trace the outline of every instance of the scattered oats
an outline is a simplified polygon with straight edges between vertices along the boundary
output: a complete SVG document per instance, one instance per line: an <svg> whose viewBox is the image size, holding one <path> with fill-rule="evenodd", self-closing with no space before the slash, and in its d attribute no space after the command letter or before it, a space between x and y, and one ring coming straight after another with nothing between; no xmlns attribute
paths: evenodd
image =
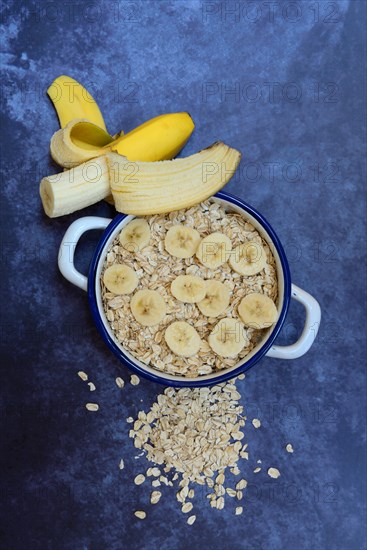
<svg viewBox="0 0 367 550"><path fill-rule="evenodd" d="M294 451L294 450L291 444L290 443L286 445L286 451L289 453L293 453Z"/></svg>
<svg viewBox="0 0 367 550"><path fill-rule="evenodd" d="M224 489L223 485L216 485L215 488L215 492L217 496L223 496L225 493L225 487Z"/></svg>
<svg viewBox="0 0 367 550"><path fill-rule="evenodd" d="M134 421L133 417L128 417L126 420L127 423L133 423Z"/></svg>
<svg viewBox="0 0 367 550"><path fill-rule="evenodd" d="M222 496L220 496L217 500L216 506L218 510L222 510L224 508L225 500L224 502L224 497Z"/></svg>
<svg viewBox="0 0 367 550"><path fill-rule="evenodd" d="M134 514L137 518L141 519L145 519L146 517L146 512L144 511L137 511Z"/></svg>
<svg viewBox="0 0 367 550"><path fill-rule="evenodd" d="M259 473L261 471L261 467L257 467L252 471L255 473Z"/></svg>
<svg viewBox="0 0 367 550"><path fill-rule="evenodd" d="M88 384L90 391L94 391L96 390L96 386L91 382L88 382Z"/></svg>
<svg viewBox="0 0 367 550"><path fill-rule="evenodd" d="M236 495L237 500L242 500L243 496L243 492L242 491L238 491L237 490Z"/></svg>
<svg viewBox="0 0 367 550"><path fill-rule="evenodd" d="M83 371L78 371L78 376L82 379L80 380L87 381L88 379L88 375Z"/></svg>
<svg viewBox="0 0 367 550"><path fill-rule="evenodd" d="M161 496L162 495L160 491L154 491L151 493L151 497L150 501L152 504L156 504L160 500Z"/></svg>
<svg viewBox="0 0 367 550"><path fill-rule="evenodd" d="M119 468L120 470L124 469L124 461L125 460L121 459L119 464Z"/></svg>
<svg viewBox="0 0 367 550"><path fill-rule="evenodd" d="M247 487L247 480L243 479L241 479L236 485L236 490L238 490L238 491L243 489Z"/></svg>
<svg viewBox="0 0 367 550"><path fill-rule="evenodd" d="M240 473L240 471L238 467L236 466L230 469L230 470L233 475L239 475Z"/></svg>
<svg viewBox="0 0 367 550"><path fill-rule="evenodd" d="M134 386L137 386L140 382L140 378L136 375L132 375L130 379L130 383Z"/></svg>
<svg viewBox="0 0 367 550"><path fill-rule="evenodd" d="M151 470L151 475L155 477L159 477L161 473L161 472L158 467L153 467Z"/></svg>
<svg viewBox="0 0 367 550"><path fill-rule="evenodd" d="M262 462L260 458L259 460L258 458L257 463L261 464Z"/></svg>
<svg viewBox="0 0 367 550"><path fill-rule="evenodd" d="M218 485L223 485L224 481L225 481L225 477L223 473L220 473L216 478L215 480Z"/></svg>
<svg viewBox="0 0 367 550"><path fill-rule="evenodd" d="M261 425L261 423L259 419L255 418L252 420L252 424L255 428L259 428Z"/></svg>
<svg viewBox="0 0 367 550"><path fill-rule="evenodd" d="M187 520L187 524L191 525L195 522L196 518L196 515L191 515Z"/></svg>
<svg viewBox="0 0 367 550"><path fill-rule="evenodd" d="M191 511L193 508L193 504L191 502L188 502L184 503L181 509L181 510L183 513L187 513Z"/></svg>
<svg viewBox="0 0 367 550"><path fill-rule="evenodd" d="M94 403L87 403L86 406L87 410L92 411L98 411L99 409L99 405Z"/></svg>
<svg viewBox="0 0 367 550"><path fill-rule="evenodd" d="M192 499L192 497L193 499L195 494L194 490L195 489L190 489L188 493L188 498Z"/></svg>
<svg viewBox="0 0 367 550"><path fill-rule="evenodd" d="M248 452L241 451L240 454L241 457L247 460L248 460L249 455Z"/></svg>
<svg viewBox="0 0 367 550"><path fill-rule="evenodd" d="M235 511L235 515L241 515L243 511L243 507L241 506L237 507L236 507Z"/></svg>
<svg viewBox="0 0 367 550"><path fill-rule="evenodd" d="M245 379L245 374L240 374L238 377L239 380L241 380Z"/></svg>
<svg viewBox="0 0 367 550"><path fill-rule="evenodd" d="M176 481L178 479L178 475L179 474L175 473L172 479L172 481Z"/></svg>
<svg viewBox="0 0 367 550"><path fill-rule="evenodd" d="M142 474L138 474L134 479L134 483L137 485L141 485L145 480L145 476Z"/></svg>
<svg viewBox="0 0 367 550"><path fill-rule="evenodd" d="M154 479L151 484L153 487L157 487L161 486L161 481L160 483L159 479Z"/></svg>
<svg viewBox="0 0 367 550"><path fill-rule="evenodd" d="M236 495L236 490L235 490L232 488L227 488L226 491L227 495L231 497L235 497Z"/></svg>
<svg viewBox="0 0 367 550"><path fill-rule="evenodd" d="M273 478L276 479L281 475L278 469L272 467L268 469L268 475Z"/></svg>
<svg viewBox="0 0 367 550"><path fill-rule="evenodd" d="M123 379L119 377L117 377L115 381L117 386L121 389L124 387L125 383Z"/></svg>

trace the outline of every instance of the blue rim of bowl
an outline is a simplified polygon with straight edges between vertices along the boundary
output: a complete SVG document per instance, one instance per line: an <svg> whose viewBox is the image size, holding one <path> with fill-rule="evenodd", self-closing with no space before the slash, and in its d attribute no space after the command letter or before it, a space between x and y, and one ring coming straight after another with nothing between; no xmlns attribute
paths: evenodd
<svg viewBox="0 0 367 550"><path fill-rule="evenodd" d="M200 387L214 385L235 377L251 368L264 356L271 347L282 329L289 307L291 296L291 277L288 262L283 247L272 227L260 213L247 203L230 194L223 192L218 192L214 197L224 200L237 206L254 217L266 231L278 253L284 277L284 296L282 309L277 322L270 336L264 345L246 362L230 372L223 372L219 371L217 376L209 380L201 380L200 377L183 381L179 380L175 381L166 378L160 373L155 375L141 367L130 359L116 344L112 339L105 328L98 308L95 288L97 267L104 247L114 229L127 217L123 214L117 215L106 228L98 244L90 264L88 279L88 298L93 319L100 334L107 345L119 360L136 373L154 382L175 387Z"/></svg>

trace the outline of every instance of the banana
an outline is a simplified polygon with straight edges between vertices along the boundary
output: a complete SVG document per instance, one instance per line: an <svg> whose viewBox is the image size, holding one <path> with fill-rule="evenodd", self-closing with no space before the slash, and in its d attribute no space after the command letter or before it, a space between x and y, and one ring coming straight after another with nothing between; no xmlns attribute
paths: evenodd
<svg viewBox="0 0 367 550"><path fill-rule="evenodd" d="M56 163L66 168L71 168L89 160L93 158L105 153L104 146L113 141L113 137L108 134L105 130L85 119L73 119L63 128L54 133L51 139L50 148L51 156Z"/></svg>
<svg viewBox="0 0 367 550"><path fill-rule="evenodd" d="M181 224L172 226L167 232L164 243L165 244L165 248L170 255L180 258L189 258L194 255L201 239L199 232L190 227Z"/></svg>
<svg viewBox="0 0 367 550"><path fill-rule="evenodd" d="M229 304L230 298L230 291L226 285L216 280L209 280L205 282L205 296L203 300L197 303L197 305L202 314L209 317L216 317L222 314L227 308Z"/></svg>
<svg viewBox="0 0 367 550"><path fill-rule="evenodd" d="M136 273L133 269L128 266L124 264L114 264L106 269L103 276L103 281L107 289L111 292L115 294L129 294L134 291L138 284L138 277Z"/></svg>
<svg viewBox="0 0 367 550"><path fill-rule="evenodd" d="M262 271L266 264L266 255L265 251L261 245L254 242L250 241L235 248L229 259L229 263L233 270L242 275L247 276L252 276Z"/></svg>
<svg viewBox="0 0 367 550"><path fill-rule="evenodd" d="M127 251L134 252L138 252L149 244L151 232L150 231L150 227L147 221L143 219L136 218L129 223L124 228L120 233L119 238L120 243Z"/></svg>
<svg viewBox="0 0 367 550"><path fill-rule="evenodd" d="M168 346L174 354L183 357L190 357L198 353L201 345L201 339L196 329L186 322L181 321L177 321L168 326L164 335L165 340Z"/></svg>
<svg viewBox="0 0 367 550"><path fill-rule="evenodd" d="M209 148L188 157L169 161L153 162L130 162L126 158L115 153L110 153L90 160L65 172L43 178L40 184L40 193L45 212L50 217L56 217L74 212L91 205L108 196L112 189L116 210L127 214L146 215L169 212L192 206L208 198L225 185L230 178L240 159L240 153L221 142L217 142ZM203 177L209 165L210 173ZM212 170L214 166L218 170Z"/></svg>
<svg viewBox="0 0 367 550"><path fill-rule="evenodd" d="M168 161L154 162L130 162L125 158L114 153L107 154L110 174L111 189L115 203L116 210L127 214L142 215L148 215L170 212L195 205L213 195L227 183L233 174L240 160L240 153L221 142L217 142L210 147L188 157Z"/></svg>
<svg viewBox="0 0 367 550"><path fill-rule="evenodd" d="M69 76L61 75L53 81L47 91L47 93L53 103L59 118L61 128L64 128L71 120L76 119L84 118L107 132L103 117L97 104L89 92L76 80Z"/></svg>
<svg viewBox="0 0 367 550"><path fill-rule="evenodd" d="M214 270L224 264L227 260L228 256L232 249L232 244L230 238L219 232L215 232L202 239L197 250L196 255L197 257L204 266Z"/></svg>
<svg viewBox="0 0 367 550"><path fill-rule="evenodd" d="M137 322L144 326L151 326L159 324L166 314L166 305L162 296L156 291L144 289L135 293L131 300L130 305L132 313Z"/></svg>
<svg viewBox="0 0 367 550"><path fill-rule="evenodd" d="M246 326L257 329L269 328L271 325L275 323L278 317L278 312L275 303L266 295L259 293L251 293L244 297L241 301L238 307L238 314Z"/></svg>
<svg viewBox="0 0 367 550"><path fill-rule="evenodd" d="M116 140L106 148L110 150L124 156L131 161L155 161L168 160L174 158L185 145L194 130L194 123L188 112L178 112L161 115L149 120Z"/></svg>
<svg viewBox="0 0 367 550"><path fill-rule="evenodd" d="M247 342L244 333L244 326L238 319L232 318L226 318L219 321L211 333L208 338L208 342L213 351L218 355L225 357L236 357L244 347Z"/></svg>
<svg viewBox="0 0 367 550"><path fill-rule="evenodd" d="M158 116L144 123L125 135L119 135L116 140L106 132L86 119L71 120L65 127L54 134L51 140L51 153L54 160L60 165L67 168L71 167L111 151L124 156L131 161L141 161L150 162L174 158L184 146L189 138L194 128L194 124L189 114L182 111L182 113L172 113Z"/></svg>
<svg viewBox="0 0 367 550"><path fill-rule="evenodd" d="M203 300L205 296L206 288L205 281L201 278L197 276L185 275L180 275L172 282L171 287L171 291L173 296L177 299L182 302L189 303L194 303L199 302Z"/></svg>
<svg viewBox="0 0 367 550"><path fill-rule="evenodd" d="M69 170L42 179L40 185L40 194L44 210L47 215L52 218L57 217L71 213L91 205L101 200L110 194L110 181L107 161L105 156L98 157Z"/></svg>

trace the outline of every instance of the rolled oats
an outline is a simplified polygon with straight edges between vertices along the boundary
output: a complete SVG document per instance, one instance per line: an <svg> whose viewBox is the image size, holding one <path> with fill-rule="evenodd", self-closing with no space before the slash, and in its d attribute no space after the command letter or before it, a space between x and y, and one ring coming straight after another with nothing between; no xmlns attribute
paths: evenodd
<svg viewBox="0 0 367 550"><path fill-rule="evenodd" d="M246 345L236 358L225 358L215 355L206 341L215 324L225 317L238 317L237 307L242 298L250 292L261 292L267 295L276 303L278 294L276 270L274 257L268 245L253 226L240 214L225 211L221 205L209 200L191 208L171 213L154 215L147 218L151 231L151 244L140 252L133 255L120 245L118 237L113 242L107 254L104 268L117 263L125 263L134 269L139 277L138 291L144 288L156 290L165 298L168 313L159 325L152 327L144 327L135 321L130 308L131 295L116 296L108 291L101 279L102 300L106 317L119 343L138 360L162 372L195 378L233 366L248 354L258 342L263 332L246 327ZM231 270L227 263L214 271L204 267L195 256L183 260L172 256L165 250L163 241L167 230L177 223L182 223L197 228L202 238L216 231L224 232L231 240L234 247L249 240L261 243L267 256L267 264L262 273L249 277L243 277ZM173 278L183 274L197 275L205 279L215 279L227 285L231 292L231 301L226 311L216 319L203 316L195 305L180 302L171 295L170 288ZM176 320L183 320L195 326L202 339L202 345L196 357L192 358L178 357L171 353L163 337L166 327Z"/></svg>

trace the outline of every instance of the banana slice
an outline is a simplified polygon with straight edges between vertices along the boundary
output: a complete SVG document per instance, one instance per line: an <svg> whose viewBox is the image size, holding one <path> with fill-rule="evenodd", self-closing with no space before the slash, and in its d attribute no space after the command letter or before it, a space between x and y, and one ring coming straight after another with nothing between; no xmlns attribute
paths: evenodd
<svg viewBox="0 0 367 550"><path fill-rule="evenodd" d="M275 323L278 317L278 312L275 303L266 295L259 293L251 293L244 297L241 301L238 307L238 311L239 315L246 326L257 329L269 328L271 325Z"/></svg>
<svg viewBox="0 0 367 550"><path fill-rule="evenodd" d="M168 326L164 335L166 343L173 353L182 357L189 357L198 353L201 343L201 339L196 329L186 322L181 321L177 321Z"/></svg>
<svg viewBox="0 0 367 550"><path fill-rule="evenodd" d="M119 240L121 244L127 251L132 252L137 252L141 250L149 244L150 238L150 227L148 223L145 219L140 218L136 218L129 223L122 230L119 236Z"/></svg>
<svg viewBox="0 0 367 550"><path fill-rule="evenodd" d="M236 357L238 354L244 347L246 343L246 339L244 333L244 326L238 319L232 318L226 318L219 321L211 333L208 338L208 342L213 351L218 355L225 357Z"/></svg>
<svg viewBox="0 0 367 550"><path fill-rule="evenodd" d="M232 250L232 244L230 238L219 232L215 232L202 239L197 250L196 255L197 257L204 266L212 269L216 269L226 262Z"/></svg>
<svg viewBox="0 0 367 550"><path fill-rule="evenodd" d="M138 284L138 277L136 273L133 269L128 266L124 264L114 264L106 269L103 276L103 281L107 289L111 292L115 294L129 294L134 291Z"/></svg>
<svg viewBox="0 0 367 550"><path fill-rule="evenodd" d="M250 241L235 248L229 259L229 263L233 270L242 275L247 276L255 275L263 270L266 264L266 254L264 249L260 244Z"/></svg>
<svg viewBox="0 0 367 550"><path fill-rule="evenodd" d="M202 301L204 299L206 291L206 286L205 281L201 278L197 276L185 275L180 275L172 282L171 287L171 292L175 298L182 302L189 303L194 303Z"/></svg>
<svg viewBox="0 0 367 550"><path fill-rule="evenodd" d="M200 234L193 228L183 225L173 225L168 231L165 238L165 248L170 255L180 258L188 258L194 256L200 241Z"/></svg>
<svg viewBox="0 0 367 550"><path fill-rule="evenodd" d="M144 326L152 326L160 323L166 314L166 305L162 296L156 291L155 291L145 289L137 291L131 299L130 305L132 313L137 322Z"/></svg>
<svg viewBox="0 0 367 550"><path fill-rule="evenodd" d="M218 281L214 280L209 280L205 282L205 295L204 299L197 304L198 307L202 314L209 317L216 317L223 313L227 308L229 304L230 298L230 294L229 290L226 285Z"/></svg>

